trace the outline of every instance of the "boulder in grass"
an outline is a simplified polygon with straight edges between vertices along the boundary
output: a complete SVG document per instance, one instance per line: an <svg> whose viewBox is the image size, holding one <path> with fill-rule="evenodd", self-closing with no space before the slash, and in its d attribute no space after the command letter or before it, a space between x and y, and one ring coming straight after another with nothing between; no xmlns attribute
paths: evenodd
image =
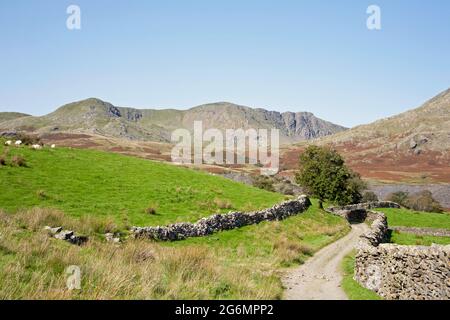
<svg viewBox="0 0 450 320"><path fill-rule="evenodd" d="M54 236L56 239L65 240L70 240L74 233L73 231L65 230L54 235Z"/></svg>
<svg viewBox="0 0 450 320"><path fill-rule="evenodd" d="M49 226L47 226L43 228L48 231L51 235L54 235L61 232L63 228L61 227L55 227L53 228Z"/></svg>

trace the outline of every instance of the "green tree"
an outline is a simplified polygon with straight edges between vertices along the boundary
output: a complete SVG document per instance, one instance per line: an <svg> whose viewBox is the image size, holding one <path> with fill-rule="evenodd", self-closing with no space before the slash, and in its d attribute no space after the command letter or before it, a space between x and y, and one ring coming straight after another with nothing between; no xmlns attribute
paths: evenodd
<svg viewBox="0 0 450 320"><path fill-rule="evenodd" d="M361 192L367 187L358 174L354 172L345 165L345 161L339 153L327 147L310 146L300 155L299 165L299 169L296 175L296 181L305 188L310 195L319 199L319 204L322 209L323 201L327 200L335 203L342 204L357 203L362 199Z"/></svg>

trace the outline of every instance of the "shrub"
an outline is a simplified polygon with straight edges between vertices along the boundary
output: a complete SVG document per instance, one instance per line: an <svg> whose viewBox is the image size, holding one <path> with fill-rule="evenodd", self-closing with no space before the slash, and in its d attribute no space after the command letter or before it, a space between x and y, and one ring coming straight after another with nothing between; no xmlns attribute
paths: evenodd
<svg viewBox="0 0 450 320"><path fill-rule="evenodd" d="M379 200L377 195L374 192L370 191L366 191L363 195L361 200L363 203L368 202L374 202Z"/></svg>
<svg viewBox="0 0 450 320"><path fill-rule="evenodd" d="M257 176L253 178L253 186L267 191L273 192L275 191L273 183L273 181L270 177L266 176Z"/></svg>
<svg viewBox="0 0 450 320"><path fill-rule="evenodd" d="M218 208L223 209L232 209L233 207L232 203L228 200L224 200L216 198L215 200L214 198L214 203Z"/></svg>
<svg viewBox="0 0 450 320"><path fill-rule="evenodd" d="M419 192L409 196L409 193L401 191L395 192L388 195L387 200L395 202L409 209L418 211L431 212L436 212L438 213L443 212L443 209L439 202L433 198L432 194L428 189L423 191Z"/></svg>
<svg viewBox="0 0 450 320"><path fill-rule="evenodd" d="M39 199L44 200L48 198L48 197L46 193L44 190L38 190L37 192L36 190L36 195Z"/></svg>
<svg viewBox="0 0 450 320"><path fill-rule="evenodd" d="M156 215L157 213L157 208L152 206L150 206L145 209L145 213L149 215Z"/></svg>
<svg viewBox="0 0 450 320"><path fill-rule="evenodd" d="M405 202L406 207L417 211L432 212L436 212L440 213L443 212L443 209L439 202L434 199L431 192L428 189L423 191L419 192L408 197Z"/></svg>
<svg viewBox="0 0 450 320"><path fill-rule="evenodd" d="M15 139L23 141L22 142L22 144L27 145L40 144L40 139L39 137L35 135L31 135L24 133L18 133L17 135L16 133Z"/></svg>
<svg viewBox="0 0 450 320"><path fill-rule="evenodd" d="M303 264L306 256L310 256L314 253L314 249L310 245L303 244L298 241L291 240L283 236L274 243L273 248L276 252L276 256L280 259L281 264L284 266L288 266L293 263Z"/></svg>
<svg viewBox="0 0 450 320"><path fill-rule="evenodd" d="M409 196L409 194L408 192L398 191L389 194L386 199L387 201L391 201L396 203L402 206L405 206L406 208L406 202Z"/></svg>
<svg viewBox="0 0 450 320"><path fill-rule="evenodd" d="M145 210L145 213L149 215L156 215L158 214L159 204L160 203L155 202L151 202Z"/></svg>
<svg viewBox="0 0 450 320"><path fill-rule="evenodd" d="M12 157L11 161L11 165L21 167L25 167L27 166L25 158L19 155L16 155Z"/></svg>
<svg viewBox="0 0 450 320"><path fill-rule="evenodd" d="M6 160L8 156L9 152L9 148L7 146L6 149L5 147L1 156L0 154L0 166L5 166L7 164L7 160Z"/></svg>
<svg viewBox="0 0 450 320"><path fill-rule="evenodd" d="M294 195L294 189L292 185L285 183L283 183L279 188L279 192L285 195Z"/></svg>

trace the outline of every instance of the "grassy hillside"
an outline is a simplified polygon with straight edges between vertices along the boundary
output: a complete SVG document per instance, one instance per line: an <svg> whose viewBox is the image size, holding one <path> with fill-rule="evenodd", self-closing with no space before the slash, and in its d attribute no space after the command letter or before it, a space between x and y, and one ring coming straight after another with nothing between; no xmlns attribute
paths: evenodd
<svg viewBox="0 0 450 320"><path fill-rule="evenodd" d="M115 222L134 225L157 225L183 221L193 221L216 212L227 212L231 210L249 210L269 207L283 200L283 195L268 192L205 173L156 162L109 153L87 150L79 150L63 148L35 150L25 147L5 147L1 142L0 151L8 164L0 167L0 207L9 212L14 212L20 209L36 207L54 208L59 209L68 215L76 217L87 216L105 216L113 218ZM19 155L26 159L26 167L10 166L13 157ZM145 209L154 209L156 214L147 214Z"/></svg>
<svg viewBox="0 0 450 320"><path fill-rule="evenodd" d="M0 112L0 122L13 120L16 119L28 116L30 116L30 115L22 113L16 112Z"/></svg>
<svg viewBox="0 0 450 320"><path fill-rule="evenodd" d="M49 237L42 228L51 221L66 226L77 225L79 218L66 217L59 212L47 209L32 209L13 214L0 213L0 226L2 233L0 240L0 299L278 299L282 297L283 289L280 279L279 268L303 261L322 247L334 241L348 232L348 224L342 219L319 210L316 200L306 213L278 222L269 222L220 233L207 237L172 243L157 243L149 241L129 240L120 245L108 244L98 237L91 237L86 245L79 247ZM82 274L81 290L70 291L66 289L67 275L64 270L71 265L79 266ZM83 230L96 229L96 221L83 221Z"/></svg>
<svg viewBox="0 0 450 320"><path fill-rule="evenodd" d="M279 222L268 222L216 234L206 237L171 243L160 243L130 239L119 245L106 243L101 233L117 230L121 231L133 224L147 225L171 223L177 221L193 221L217 211L224 212L234 209L245 210L267 207L283 200L284 196L268 192L197 171L125 156L94 151L61 148L37 150L21 147L5 148L1 142L0 153L6 163L0 167L0 210L0 299L251 299L280 299L284 291L280 279L280 268L303 262L316 251L347 233L350 228L344 220L318 209L317 202L304 213ZM61 226L89 236L88 244L80 247L49 237L43 229L45 225ZM66 268L71 265L79 266L82 273L82 290L70 291L66 289ZM21 155L26 161L26 166L11 166L14 157ZM150 207L156 210L155 216L144 211Z"/></svg>

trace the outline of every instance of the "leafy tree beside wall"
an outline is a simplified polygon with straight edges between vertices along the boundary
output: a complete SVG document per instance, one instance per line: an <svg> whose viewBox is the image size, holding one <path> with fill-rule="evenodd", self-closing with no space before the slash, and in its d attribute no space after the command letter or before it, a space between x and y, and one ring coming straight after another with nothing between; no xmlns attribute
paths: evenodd
<svg viewBox="0 0 450 320"><path fill-rule="evenodd" d="M367 188L366 184L361 180L360 175L354 172L345 165L345 162L341 155L336 151L326 147L310 146L300 155L299 164L299 169L296 175L296 179L297 183L304 187L310 195L319 199L320 207L323 207L323 201L330 201L342 205L347 204L358 203L362 198L361 192Z"/></svg>

